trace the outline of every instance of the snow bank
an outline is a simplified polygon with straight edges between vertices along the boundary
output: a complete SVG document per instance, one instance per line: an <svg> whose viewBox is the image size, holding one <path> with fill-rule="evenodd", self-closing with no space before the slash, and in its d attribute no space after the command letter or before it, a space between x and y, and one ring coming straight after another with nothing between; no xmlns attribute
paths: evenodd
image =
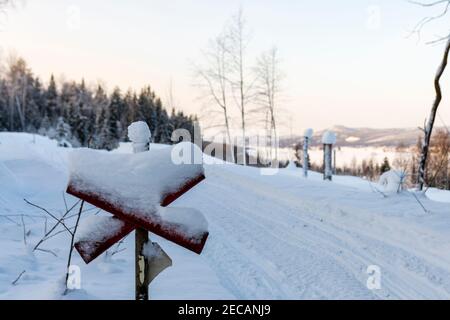
<svg viewBox="0 0 450 320"><path fill-rule="evenodd" d="M404 188L404 184L406 176L406 173L402 171L390 170L381 175L379 181L379 183L384 191L387 192L401 192Z"/></svg>
<svg viewBox="0 0 450 320"><path fill-rule="evenodd" d="M325 144L335 144L336 142L336 134L331 131L326 131L323 135L322 139L322 143Z"/></svg>
<svg viewBox="0 0 450 320"><path fill-rule="evenodd" d="M448 203L450 203L450 191L448 190L442 190L434 188L429 188L425 193L428 198L434 201Z"/></svg>

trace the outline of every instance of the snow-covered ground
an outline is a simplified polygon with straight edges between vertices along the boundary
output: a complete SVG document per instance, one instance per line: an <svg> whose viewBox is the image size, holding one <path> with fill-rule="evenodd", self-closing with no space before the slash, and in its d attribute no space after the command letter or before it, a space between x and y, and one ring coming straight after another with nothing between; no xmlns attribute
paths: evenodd
<svg viewBox="0 0 450 320"><path fill-rule="evenodd" d="M335 177L333 182L324 182L320 174L311 173L308 179L303 178L300 171L292 167L281 170L275 175L261 175L258 169L218 163L205 165L206 180L170 206L197 208L208 220L210 234L203 253L199 256L156 236L151 235L172 258L174 265L158 276L150 286L150 294L153 299L373 299L450 299L450 192L429 189L426 196L409 192L399 194L379 192L381 186L353 177ZM24 198L49 210L59 218L65 211L63 194L68 180L68 149L58 148L55 142L43 137L16 133L0 133L0 299L61 299L61 280L64 276L70 238L67 233L61 233L45 242L40 248L50 251L30 251L44 234L45 216L40 210L25 203ZM102 255L87 266L75 251L72 263L80 267L82 290L64 297L78 299L134 299L134 237L131 233L122 244L123 250L112 256ZM376 290L367 289L368 266L378 265L381 273L381 288ZM132 152L129 144L123 144L117 152ZM77 199L66 195L67 207L73 205ZM83 218L96 213L93 208L87 207ZM31 231L24 242L22 214L26 232ZM47 225L52 226L54 222L47 215ZM11 283L25 270L16 284ZM152 144L152 148L164 148Z"/></svg>

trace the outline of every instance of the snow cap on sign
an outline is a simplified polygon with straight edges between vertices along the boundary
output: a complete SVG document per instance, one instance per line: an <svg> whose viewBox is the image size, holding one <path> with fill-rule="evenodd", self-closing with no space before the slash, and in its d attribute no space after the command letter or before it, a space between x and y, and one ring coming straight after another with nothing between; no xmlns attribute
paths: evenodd
<svg viewBox="0 0 450 320"><path fill-rule="evenodd" d="M101 195L107 200L134 213L143 212L154 213L154 209L158 207L165 194L175 192L187 182L196 178L204 173L202 164L179 165L172 161L172 149L176 146L135 154L112 154L107 152L83 148L73 150L69 155L70 185L73 189L97 195Z"/></svg>
<svg viewBox="0 0 450 320"><path fill-rule="evenodd" d="M177 197L178 192L183 192L183 187L205 178L202 163L184 164L177 164L172 158L172 151L175 146L133 154L118 154L82 148L72 151L69 156L70 172L68 192L100 208L133 225L138 225L147 230L185 247L197 253L201 252L208 234L206 220L201 213L195 210L166 210L160 207L169 195ZM129 229L117 224L119 235L123 230L128 233ZM197 148L193 144L186 142L186 149L191 150ZM87 240L92 240L87 237L86 242L93 242Z"/></svg>
<svg viewBox="0 0 450 320"><path fill-rule="evenodd" d="M145 143L149 142L151 137L151 133L149 128L146 122L142 121L136 121L138 122L133 122L128 128L128 137L132 142L137 143Z"/></svg>
<svg viewBox="0 0 450 320"><path fill-rule="evenodd" d="M336 134L334 132L330 131L326 131L323 135L322 139L322 143L325 144L335 144L336 142Z"/></svg>
<svg viewBox="0 0 450 320"><path fill-rule="evenodd" d="M304 135L306 138L311 139L313 135L313 129L311 128L309 128L304 131Z"/></svg>

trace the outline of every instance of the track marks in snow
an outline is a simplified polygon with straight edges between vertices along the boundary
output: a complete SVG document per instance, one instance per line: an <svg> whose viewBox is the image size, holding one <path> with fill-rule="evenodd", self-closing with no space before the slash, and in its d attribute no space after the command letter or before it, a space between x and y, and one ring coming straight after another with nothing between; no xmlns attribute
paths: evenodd
<svg viewBox="0 0 450 320"><path fill-rule="evenodd" d="M311 299L328 298L373 298L373 294L357 279L347 269L336 263L335 257L323 251L320 245L324 242L303 241L308 238L299 237L296 233L307 233L311 232L300 219L286 219L286 213L291 209L278 202L274 203L272 198L256 193L249 192L249 198L233 197L233 202L227 202L219 195L224 195L228 190L241 191L239 185L225 186L221 183L222 179L218 179L216 184L211 179L207 188L199 192L208 199L206 207L201 209L211 213L208 218L212 235L220 235L218 239L210 238L211 243L220 242L222 247L215 248L216 254L209 254L209 248L206 255L214 266L221 265L231 256L228 252L221 255L220 251L226 251L223 246L234 244L231 248L231 252L239 252L238 258L245 267L251 269L253 278L255 278L255 269L259 274L257 278L260 287L270 282L269 290L255 292L251 290L255 286L242 286L243 282L238 280L238 284L232 290L240 286L240 292L238 296L251 299L260 298L268 299L275 298L294 299L307 298ZM229 271L221 269L218 273L228 278L227 282L231 282L242 277L242 269ZM297 229L295 224L302 227ZM243 295L242 290L247 290ZM278 287L275 291L274 286Z"/></svg>
<svg viewBox="0 0 450 320"><path fill-rule="evenodd" d="M197 205L203 199L200 210L208 214L212 236L206 257L221 278L223 284L238 297L252 299L269 298L299 299L303 298L366 299L379 298L388 299L429 297L438 298L449 297L448 268L436 265L414 252L369 232L364 228L359 232L352 226L346 226L345 222L353 218L356 208L335 206L325 195L320 202L302 196L298 191L287 191L248 177L244 178L223 167L217 166L209 169L207 183L193 199ZM371 264L380 265L382 273L382 290L371 291L366 288L367 268ZM371 224L376 222L374 216L367 215L360 222ZM344 196L356 196L344 188Z"/></svg>

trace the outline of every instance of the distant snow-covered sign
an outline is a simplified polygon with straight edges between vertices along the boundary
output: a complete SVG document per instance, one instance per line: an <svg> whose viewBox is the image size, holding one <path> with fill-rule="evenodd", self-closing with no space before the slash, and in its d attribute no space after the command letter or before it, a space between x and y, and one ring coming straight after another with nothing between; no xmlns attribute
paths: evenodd
<svg viewBox="0 0 450 320"><path fill-rule="evenodd" d="M132 154L117 154L89 149L79 149L72 152L69 157L70 163L70 176L67 192L85 201L114 215L114 217L104 217L91 221L87 220L82 226L75 245L78 251L87 264L137 227L145 229L197 253L201 253L208 235L206 218L198 211L193 209L175 208L164 208L192 188L205 178L202 164L176 164L172 158L172 148L163 149ZM202 152L194 145L186 142L185 149L196 152Z"/></svg>

